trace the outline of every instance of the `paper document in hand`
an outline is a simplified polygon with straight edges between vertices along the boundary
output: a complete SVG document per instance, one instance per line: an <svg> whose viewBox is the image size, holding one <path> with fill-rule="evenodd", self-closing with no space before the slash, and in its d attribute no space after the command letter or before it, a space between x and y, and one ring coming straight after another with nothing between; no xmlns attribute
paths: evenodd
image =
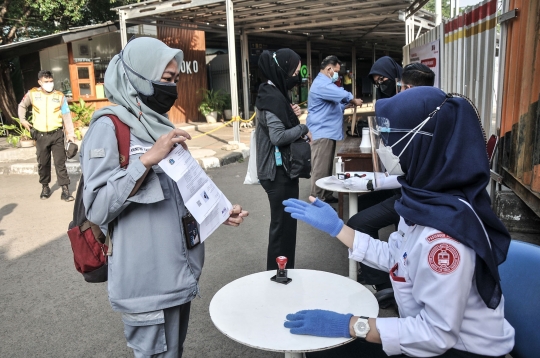
<svg viewBox="0 0 540 358"><path fill-rule="evenodd" d="M203 186L198 189L192 196L186 196L182 193L185 184L183 179L187 176L183 176L177 183L178 186L183 198L190 198L187 200L184 199L184 203L195 219L200 223L204 221L218 202L222 193L212 181L208 179Z"/></svg>
<svg viewBox="0 0 540 358"><path fill-rule="evenodd" d="M200 167L198 164L188 151L183 148L182 146L178 145L168 154L169 155L159 162L159 166L165 171L165 173L175 181L178 181L181 177L185 175L188 170L190 170L194 163L199 169Z"/></svg>
<svg viewBox="0 0 540 358"><path fill-rule="evenodd" d="M232 206L225 196L207 175L190 153L181 146L177 146L171 151L167 157L160 161L159 165L165 172L170 177L176 182L185 205L195 219L199 224L200 233L202 241L210 235L222 223L229 217L229 212Z"/></svg>
<svg viewBox="0 0 540 358"><path fill-rule="evenodd" d="M221 194L218 202L210 213L204 221L200 225L200 234L201 242L205 240L211 234L229 217L229 213L232 208L232 205L226 197L220 192Z"/></svg>

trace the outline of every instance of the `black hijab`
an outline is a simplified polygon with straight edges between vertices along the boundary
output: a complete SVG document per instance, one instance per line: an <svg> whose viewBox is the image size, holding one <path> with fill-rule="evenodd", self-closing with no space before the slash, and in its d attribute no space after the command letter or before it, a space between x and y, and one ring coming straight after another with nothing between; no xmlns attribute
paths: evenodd
<svg viewBox="0 0 540 358"><path fill-rule="evenodd" d="M476 109L465 98L453 97L434 87L415 87L389 98L377 102L376 115L389 119L391 128L412 129L425 119L439 106L440 110L425 124L421 131L433 133L433 137L417 134L400 157L400 163L405 175L398 178L402 186L402 197L395 205L396 212L408 222L435 228L473 249L476 253L475 275L478 292L487 306L494 309L499 305L501 298L501 290L498 266L505 261L511 238L506 228L491 209L491 202L486 189L490 177L485 138ZM401 152L408 140L402 140L391 149L396 156ZM397 132L389 135L388 144L392 145L404 135ZM474 211L466 204L459 199L468 203Z"/></svg>
<svg viewBox="0 0 540 358"><path fill-rule="evenodd" d="M395 79L397 78L401 79L402 71L402 67L391 58L388 56L384 56L377 60L372 66L370 71L369 76L373 84L376 84L373 78L373 75L378 75L389 79L390 85L391 93L386 93L382 92L380 87L377 87L377 99L388 98L392 97L396 94L395 83Z"/></svg>
<svg viewBox="0 0 540 358"><path fill-rule="evenodd" d="M271 112L277 116L283 123L287 129L294 127L300 123L297 117L292 110L288 96L287 81L294 73L300 62L300 56L290 49L281 49L275 52L263 51L258 62L258 66L264 82L260 85L255 105L260 110L266 110ZM269 79L274 85L268 84Z"/></svg>

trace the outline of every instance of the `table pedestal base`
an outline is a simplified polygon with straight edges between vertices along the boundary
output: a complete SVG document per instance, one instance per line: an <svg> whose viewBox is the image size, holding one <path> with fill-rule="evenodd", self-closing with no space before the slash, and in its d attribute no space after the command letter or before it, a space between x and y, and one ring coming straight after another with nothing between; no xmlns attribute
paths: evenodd
<svg viewBox="0 0 540 358"><path fill-rule="evenodd" d="M304 358L304 353L296 353L286 352L285 354L285 358Z"/></svg>
<svg viewBox="0 0 540 358"><path fill-rule="evenodd" d="M354 193L349 193L349 218L350 218L357 213L358 209L358 195ZM358 265L357 261L350 259L349 260L349 278L352 279L356 281L357 279Z"/></svg>

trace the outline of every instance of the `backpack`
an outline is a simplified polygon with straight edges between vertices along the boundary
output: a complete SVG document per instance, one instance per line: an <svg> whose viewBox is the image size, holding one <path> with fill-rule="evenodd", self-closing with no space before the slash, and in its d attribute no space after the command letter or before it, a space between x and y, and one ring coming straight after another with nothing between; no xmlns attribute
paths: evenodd
<svg viewBox="0 0 540 358"><path fill-rule="evenodd" d="M104 235L99 226L89 221L86 216L85 207L83 201L84 177L81 173L81 175L74 204L73 219L69 224L67 233L70 241L74 257L75 268L83 275L85 281L95 283L107 281L107 256L108 250L111 245L110 242L112 223L109 224L109 233L107 237ZM115 133L118 143L120 167L126 169L129 162L130 136L130 130L128 126L119 120L117 116L111 115L106 115L111 119L115 127Z"/></svg>

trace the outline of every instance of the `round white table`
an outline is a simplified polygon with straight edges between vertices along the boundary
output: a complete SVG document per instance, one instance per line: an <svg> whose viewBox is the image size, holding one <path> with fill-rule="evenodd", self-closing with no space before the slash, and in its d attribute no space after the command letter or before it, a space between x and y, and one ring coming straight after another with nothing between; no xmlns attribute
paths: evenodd
<svg viewBox="0 0 540 358"><path fill-rule="evenodd" d="M245 345L267 351L285 352L285 358L301 358L305 352L324 350L345 344L353 339L333 338L291 334L284 326L287 314L310 309L322 309L335 311L341 313L351 313L358 316L378 317L378 304L372 293L362 285L343 276L321 271L296 269L289 269L288 276L293 281L286 285L271 281L270 278L276 274L274 270L252 274L233 281L219 290L212 299L209 310L212 321L221 332L230 338Z"/></svg>
<svg viewBox="0 0 540 358"><path fill-rule="evenodd" d="M352 194L367 193L371 191L354 190L350 190L345 188L341 185L334 182L329 182L328 179L333 177L326 177L317 180L316 183L317 186L325 190L339 192L344 193L348 193L349 201L349 218L356 214L358 211L358 195L350 195ZM357 281L358 264L355 260L349 259L349 278ZM366 172L350 172L351 175L358 174L363 174Z"/></svg>

